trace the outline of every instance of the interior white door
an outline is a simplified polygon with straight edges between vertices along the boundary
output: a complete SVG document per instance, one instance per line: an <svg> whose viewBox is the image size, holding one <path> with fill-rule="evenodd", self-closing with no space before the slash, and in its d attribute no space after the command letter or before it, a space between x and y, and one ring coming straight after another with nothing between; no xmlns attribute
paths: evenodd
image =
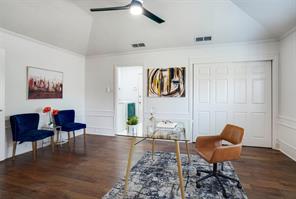
<svg viewBox="0 0 296 199"><path fill-rule="evenodd" d="M271 98L271 61L260 61L256 62L243 62L223 63L201 64L194 65L194 132L193 134L194 138L201 135L208 135L219 134L225 125L225 124L230 123L238 125L245 129L245 134L243 144L248 146L271 147Z"/></svg>
<svg viewBox="0 0 296 199"><path fill-rule="evenodd" d="M6 142L5 129L5 117L4 112L5 90L4 86L5 82L4 65L5 54L4 50L0 49L0 161L5 159L6 151L6 147L5 140Z"/></svg>

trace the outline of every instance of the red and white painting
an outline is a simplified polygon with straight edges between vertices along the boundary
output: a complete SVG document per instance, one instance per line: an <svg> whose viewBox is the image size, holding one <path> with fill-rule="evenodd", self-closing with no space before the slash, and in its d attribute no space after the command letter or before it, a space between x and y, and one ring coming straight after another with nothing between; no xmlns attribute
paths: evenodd
<svg viewBox="0 0 296 199"><path fill-rule="evenodd" d="M61 72L50 70L39 68L32 67L28 67L27 75L28 91L28 99L62 99L63 97L63 73Z"/></svg>

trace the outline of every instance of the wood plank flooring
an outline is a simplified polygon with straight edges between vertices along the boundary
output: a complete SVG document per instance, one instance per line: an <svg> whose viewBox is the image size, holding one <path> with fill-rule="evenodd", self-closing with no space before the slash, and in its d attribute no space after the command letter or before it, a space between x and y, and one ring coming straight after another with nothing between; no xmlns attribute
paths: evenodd
<svg viewBox="0 0 296 199"><path fill-rule="evenodd" d="M38 150L38 154L37 161L33 161L31 153L27 153L22 155L17 156L15 161L9 159L0 163L0 199L96 199L100 198L123 176L127 161L127 157L129 146L129 139L120 137L111 137L88 135L86 148L83 147L83 136L77 136L75 145L70 152L66 144L52 153L50 147L43 148ZM233 164L250 199L271 199L275 198L296 199L296 163L278 151L270 149L245 147L244 146L241 159ZM151 150L151 146L149 142L142 142L136 147L133 164L142 156L145 151ZM165 151L175 151L174 143L163 142L156 145L156 150ZM185 147L181 144L181 152L185 154ZM191 153L194 153L194 148L192 144Z"/></svg>

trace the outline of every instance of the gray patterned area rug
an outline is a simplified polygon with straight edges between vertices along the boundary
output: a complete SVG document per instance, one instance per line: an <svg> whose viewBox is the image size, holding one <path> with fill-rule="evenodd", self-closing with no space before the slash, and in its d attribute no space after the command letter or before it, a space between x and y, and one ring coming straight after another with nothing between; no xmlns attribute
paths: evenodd
<svg viewBox="0 0 296 199"><path fill-rule="evenodd" d="M178 173L176 161L176 153L171 153L159 152L155 153L154 159L152 161L151 152L146 152L144 155L131 170L129 180L129 187L127 196L123 197L124 193L124 179L122 179L117 183L114 186L102 199L117 199L121 198L130 199L177 199L181 198L180 195ZM191 163L188 164L187 159L187 155L181 154L184 182L186 195L186 199L217 199L224 198L221 190L215 178L210 178L200 183L201 188L196 188L196 183L197 179L207 174L203 173L198 178L196 170L198 169L207 170L212 170L212 166L202 159L197 155L191 155ZM221 179L221 180L225 187L228 197L232 199L247 199L246 192L242 189L237 188L236 184L228 180ZM233 166L230 162L225 162L224 167L223 174L238 179L238 177L235 173Z"/></svg>

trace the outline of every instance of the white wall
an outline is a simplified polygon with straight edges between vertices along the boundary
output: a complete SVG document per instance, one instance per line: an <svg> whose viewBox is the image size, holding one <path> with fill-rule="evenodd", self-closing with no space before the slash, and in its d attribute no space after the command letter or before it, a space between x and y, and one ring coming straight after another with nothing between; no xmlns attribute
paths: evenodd
<svg viewBox="0 0 296 199"><path fill-rule="evenodd" d="M280 62L279 85L279 109L278 132L279 145L280 150L295 160L296 160L296 86L295 88L296 82L296 26L294 31L289 34L283 39L281 40L280 47Z"/></svg>
<svg viewBox="0 0 296 199"><path fill-rule="evenodd" d="M244 43L221 45L204 45L194 48L183 48L148 51L140 53L131 53L114 55L96 56L90 56L86 58L86 117L90 132L97 134L104 134L113 135L114 121L114 93L107 93L105 89L109 87L113 88L114 68L115 65L124 66L131 66L138 65L146 67L144 68L153 67L183 66L187 67L186 82L186 98L147 98L146 91L147 87L146 70L144 72L144 112L147 118L152 106L158 118L173 119L185 122L189 138L191 137L192 103L192 67L188 67L196 60L209 59L226 59L230 60L253 56L265 59L266 55L274 56L278 55L278 43L262 43Z"/></svg>
<svg viewBox="0 0 296 199"><path fill-rule="evenodd" d="M4 159L5 159L5 151L6 147L5 138L5 132L4 115L4 111L5 87L4 89L5 81L5 51L2 49L0 49L0 161Z"/></svg>
<svg viewBox="0 0 296 199"><path fill-rule="evenodd" d="M6 127L6 139L7 145L5 153L6 157L10 157L12 152L12 138L9 120L9 115L33 112L40 113L41 117L40 125L44 124L47 120L47 116L40 112L43 107L48 105L58 109L76 109L76 119L79 121L84 121L85 101L85 57L65 50L60 49L32 39L3 30L0 30L0 48L4 48L6 53L5 62L5 105ZM55 70L63 72L64 84L63 83L64 88L63 99L35 100L27 100L26 79L27 66L31 66ZM24 144L18 145L17 154L23 153L31 150L31 143L22 143Z"/></svg>

